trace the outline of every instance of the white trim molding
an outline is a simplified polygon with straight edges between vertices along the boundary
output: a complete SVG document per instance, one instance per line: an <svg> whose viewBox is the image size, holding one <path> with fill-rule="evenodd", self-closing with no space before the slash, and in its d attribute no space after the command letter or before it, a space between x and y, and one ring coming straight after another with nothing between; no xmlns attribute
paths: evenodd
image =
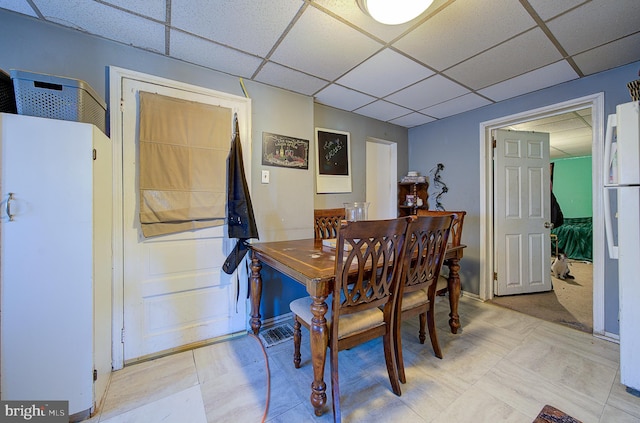
<svg viewBox="0 0 640 423"><path fill-rule="evenodd" d="M602 176L603 170L602 160L605 124L604 107L604 93L600 92L595 94L511 115L480 123L480 179L480 280L479 297L484 300L493 298L494 247L493 232L493 175L492 168L493 153L491 131L511 125L590 107L592 111L592 138L593 242L593 335L604 336L604 238Z"/></svg>

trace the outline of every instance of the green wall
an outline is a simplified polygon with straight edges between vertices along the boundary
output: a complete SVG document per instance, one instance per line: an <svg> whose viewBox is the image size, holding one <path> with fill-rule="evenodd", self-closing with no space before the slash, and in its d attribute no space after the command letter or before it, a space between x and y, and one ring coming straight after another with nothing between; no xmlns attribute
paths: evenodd
<svg viewBox="0 0 640 423"><path fill-rule="evenodd" d="M588 217L593 217L592 206L592 156L583 157L553 160L554 166L553 191L556 197L565 218Z"/></svg>

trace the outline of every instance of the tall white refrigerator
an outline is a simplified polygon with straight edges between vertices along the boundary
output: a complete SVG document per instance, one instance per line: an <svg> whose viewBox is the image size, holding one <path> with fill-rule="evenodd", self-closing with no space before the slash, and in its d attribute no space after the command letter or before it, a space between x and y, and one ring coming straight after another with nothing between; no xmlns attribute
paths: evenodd
<svg viewBox="0 0 640 423"><path fill-rule="evenodd" d="M604 184L605 188L605 225L610 258L618 260L619 286L620 367L621 383L632 389L640 390L640 204L640 102L632 102L616 106L616 115L609 115L605 143L606 179ZM612 191L616 191L617 203L617 215L612 215L609 198ZM614 235L614 227L617 219L617 244Z"/></svg>
<svg viewBox="0 0 640 423"><path fill-rule="evenodd" d="M1 399L27 401L69 400L69 414L75 418L87 417L105 392L111 369L112 152L111 141L98 129L91 124L1 113L0 118L1 194L0 243Z"/></svg>

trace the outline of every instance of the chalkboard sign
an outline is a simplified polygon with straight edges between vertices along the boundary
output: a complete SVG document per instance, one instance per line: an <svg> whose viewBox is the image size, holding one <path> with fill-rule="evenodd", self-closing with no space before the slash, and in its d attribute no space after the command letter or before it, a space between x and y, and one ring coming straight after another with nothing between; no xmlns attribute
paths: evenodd
<svg viewBox="0 0 640 423"><path fill-rule="evenodd" d="M316 155L317 159L316 174L316 188L318 193L338 193L351 192L350 149L350 133L342 131L320 128L316 128Z"/></svg>

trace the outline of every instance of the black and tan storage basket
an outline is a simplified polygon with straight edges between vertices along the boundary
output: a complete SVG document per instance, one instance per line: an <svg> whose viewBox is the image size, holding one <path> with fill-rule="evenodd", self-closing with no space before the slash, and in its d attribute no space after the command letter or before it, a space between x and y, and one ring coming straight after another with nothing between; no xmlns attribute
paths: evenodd
<svg viewBox="0 0 640 423"><path fill-rule="evenodd" d="M0 68L0 112L5 113L17 113L16 106L15 94L12 81L9 75Z"/></svg>
<svg viewBox="0 0 640 423"><path fill-rule="evenodd" d="M640 79L637 79L639 80L632 81L627 84L627 86L630 92L631 97L633 101L640 101Z"/></svg>

